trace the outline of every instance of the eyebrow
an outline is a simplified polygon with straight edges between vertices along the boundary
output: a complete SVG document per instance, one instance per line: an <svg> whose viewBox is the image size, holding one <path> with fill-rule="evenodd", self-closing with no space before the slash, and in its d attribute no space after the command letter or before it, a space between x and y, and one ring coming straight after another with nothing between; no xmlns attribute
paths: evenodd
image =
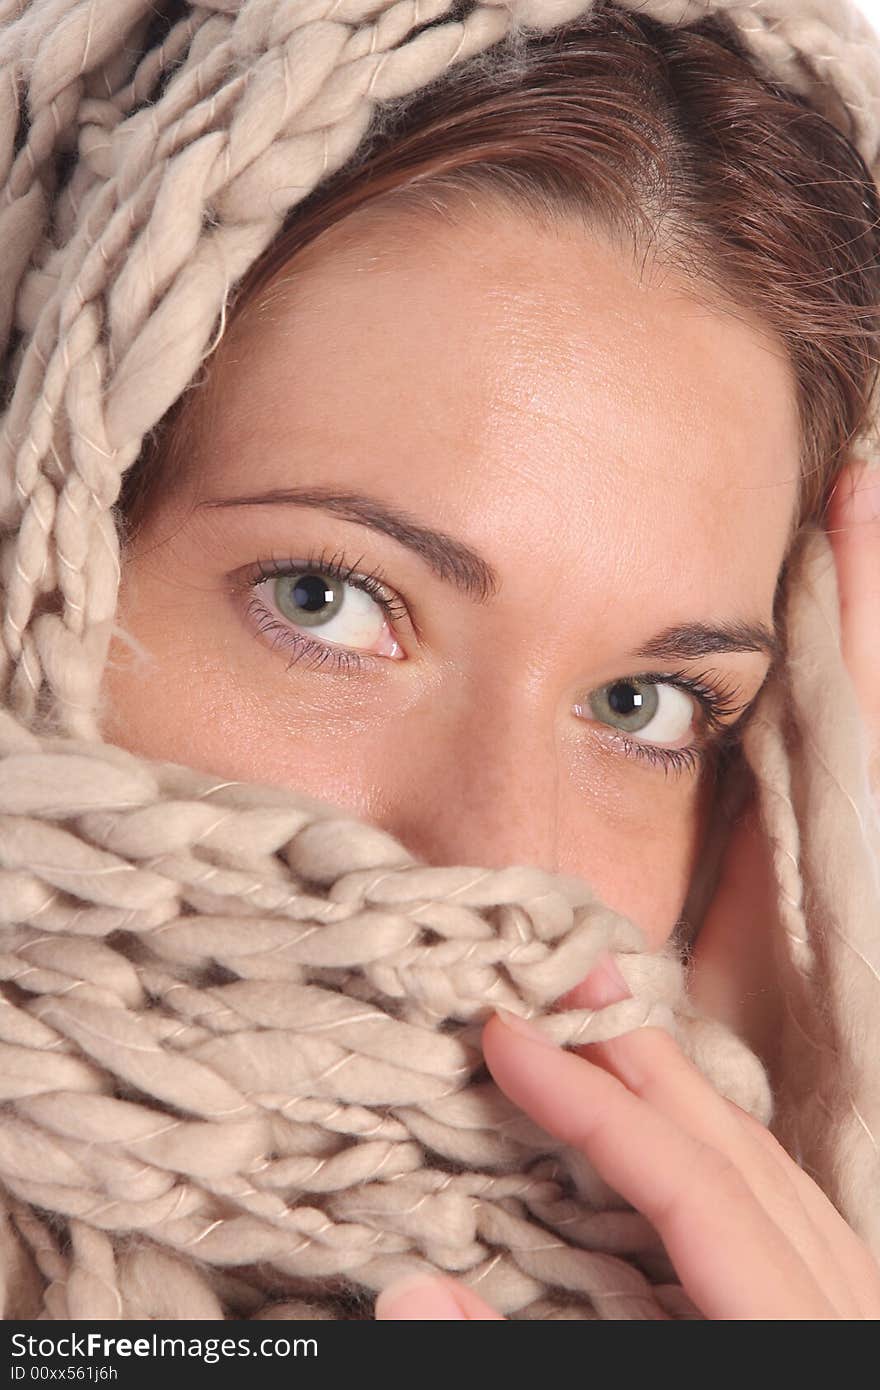
<svg viewBox="0 0 880 1390"><path fill-rule="evenodd" d="M749 652L764 651L775 661L782 657L782 645L780 640L768 626L761 622L750 622L735 620L714 625L698 622L675 625L664 630L635 652L637 657L686 660L718 653Z"/></svg>
<svg viewBox="0 0 880 1390"><path fill-rule="evenodd" d="M388 536L419 555L440 579L451 583L475 602L486 603L496 594L500 586L500 579L494 568L469 546L440 531L422 526L403 512L370 496L353 492L339 492L326 488L294 488L275 489L255 495L200 502L199 506L222 507L277 505L299 505L330 511L349 521L359 523Z"/></svg>
<svg viewBox="0 0 880 1390"><path fill-rule="evenodd" d="M383 534L419 555L441 580L449 582L474 602L484 604L497 594L501 584L497 570L472 548L442 531L423 526L402 511L369 495L326 488L286 487L249 495L200 501L196 506L215 508L298 505L324 510ZM718 653L765 651L775 661L782 656L782 644L772 629L762 622L735 620L714 624L696 622L671 625L634 652L634 657L687 660Z"/></svg>

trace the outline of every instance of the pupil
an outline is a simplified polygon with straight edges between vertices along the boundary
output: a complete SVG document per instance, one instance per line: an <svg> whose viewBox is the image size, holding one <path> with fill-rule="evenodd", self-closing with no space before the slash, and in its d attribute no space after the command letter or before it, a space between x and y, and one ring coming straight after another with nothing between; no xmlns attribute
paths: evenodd
<svg viewBox="0 0 880 1390"><path fill-rule="evenodd" d="M635 710L641 708L645 697L634 689L633 685L625 683L619 683L611 689L609 696L609 704L615 713L625 717L632 715ZM625 692L622 697L620 692Z"/></svg>
<svg viewBox="0 0 880 1390"><path fill-rule="evenodd" d="M297 577L293 591L293 598L295 603L306 611L312 613L318 611L332 600L333 594L327 587L325 581L315 574Z"/></svg>

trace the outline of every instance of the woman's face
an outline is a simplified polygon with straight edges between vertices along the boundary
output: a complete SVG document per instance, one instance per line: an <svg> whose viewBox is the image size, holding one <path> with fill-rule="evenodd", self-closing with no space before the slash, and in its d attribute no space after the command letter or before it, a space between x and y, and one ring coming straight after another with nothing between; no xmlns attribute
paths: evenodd
<svg viewBox="0 0 880 1390"><path fill-rule="evenodd" d="M119 623L148 651L146 661L116 640L105 679L104 737L144 756L189 764L223 778L279 783L338 804L388 830L429 864L527 865L582 875L606 902L638 922L656 947L673 931L688 890L712 793L712 753L702 765L687 750L710 747L715 736L688 681L724 697L719 719L729 728L759 691L772 660L752 630L772 626L774 595L795 506L799 443L794 379L781 347L748 322L696 304L673 273L640 273L611 243L571 222L554 231L488 204L451 221L365 209L299 254L296 277L257 297L227 329L197 403L205 416L176 476L125 556ZM353 579L326 572L329 561L353 569ZM356 584L358 575L376 579L372 594Z"/></svg>

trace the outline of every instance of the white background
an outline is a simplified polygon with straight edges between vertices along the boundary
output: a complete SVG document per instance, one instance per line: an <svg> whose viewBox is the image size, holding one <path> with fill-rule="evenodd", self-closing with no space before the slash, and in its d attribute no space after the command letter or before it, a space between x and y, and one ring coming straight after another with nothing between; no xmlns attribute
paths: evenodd
<svg viewBox="0 0 880 1390"><path fill-rule="evenodd" d="M857 5L867 16L872 22L879 33L880 31L880 0L856 0Z"/></svg>

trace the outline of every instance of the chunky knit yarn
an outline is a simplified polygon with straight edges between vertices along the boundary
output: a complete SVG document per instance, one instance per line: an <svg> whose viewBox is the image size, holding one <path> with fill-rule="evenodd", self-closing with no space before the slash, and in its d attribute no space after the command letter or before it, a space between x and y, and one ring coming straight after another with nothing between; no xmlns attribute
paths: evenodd
<svg viewBox="0 0 880 1390"><path fill-rule="evenodd" d="M355 152L378 105L415 91L519 25L541 31L590 12L585 0L211 0L185 5L161 46L144 43L156 7L148 0L0 0L0 342L8 351L0 439L0 1089L0 1282L4 1318L371 1318L375 1291L417 1266L452 1271L515 1318L697 1317L649 1224L498 1092L481 1061L479 1027L495 1005L538 1016L560 1041L602 1040L648 1023L670 1030L718 1089L771 1126L880 1257L880 816L869 785L867 739L843 660L833 557L823 531L805 529L791 558L787 605L788 662L765 686L742 749L756 780L780 895L775 964L786 1011L778 1082L734 1034L693 1007L676 951L647 952L641 930L602 903L583 880L530 868L427 867L381 830L295 791L217 779L177 764L149 762L101 741L96 704L116 611L120 552L113 507L125 469L222 335L227 294L279 231L287 211ZM873 171L880 171L880 47L850 0L620 0L672 26L725 12L761 70L806 97L848 135ZM611 949L633 997L599 1011L548 1012ZM58 152L75 161L70 179L58 181Z"/></svg>

